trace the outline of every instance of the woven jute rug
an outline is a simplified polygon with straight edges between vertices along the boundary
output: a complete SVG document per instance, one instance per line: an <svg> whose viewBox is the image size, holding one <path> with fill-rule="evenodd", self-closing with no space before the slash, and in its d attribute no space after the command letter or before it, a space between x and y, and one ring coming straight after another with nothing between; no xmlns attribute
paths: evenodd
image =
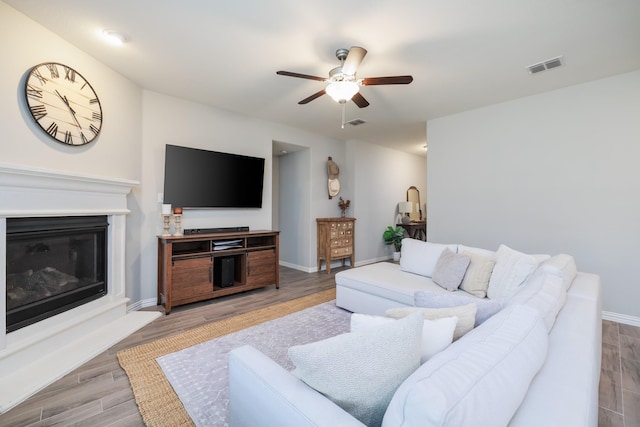
<svg viewBox="0 0 640 427"><path fill-rule="evenodd" d="M120 364L127 374L138 406L146 426L190 426L194 425L176 394L155 359L160 357L192 346L225 335L335 299L335 288L301 298L256 310L204 325L185 332L135 347L119 351L117 355Z"/></svg>

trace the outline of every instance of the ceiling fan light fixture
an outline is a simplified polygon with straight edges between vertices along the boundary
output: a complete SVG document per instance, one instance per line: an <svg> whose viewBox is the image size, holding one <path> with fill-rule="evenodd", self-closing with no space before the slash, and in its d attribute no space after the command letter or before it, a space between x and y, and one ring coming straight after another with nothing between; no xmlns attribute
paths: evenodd
<svg viewBox="0 0 640 427"><path fill-rule="evenodd" d="M336 81L329 84L325 90L328 95L338 103L343 104L349 101L355 94L359 92L359 88L358 84L352 81Z"/></svg>

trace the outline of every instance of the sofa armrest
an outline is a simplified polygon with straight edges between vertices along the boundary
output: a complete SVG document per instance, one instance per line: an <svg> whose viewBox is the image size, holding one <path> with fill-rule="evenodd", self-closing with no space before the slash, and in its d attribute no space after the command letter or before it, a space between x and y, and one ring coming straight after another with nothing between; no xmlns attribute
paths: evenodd
<svg viewBox="0 0 640 427"><path fill-rule="evenodd" d="M255 427L264 426L324 426L328 427L343 426L365 426L330 400L307 385L285 369L256 349L247 345L233 350L229 354L229 420L232 427L247 426Z"/></svg>

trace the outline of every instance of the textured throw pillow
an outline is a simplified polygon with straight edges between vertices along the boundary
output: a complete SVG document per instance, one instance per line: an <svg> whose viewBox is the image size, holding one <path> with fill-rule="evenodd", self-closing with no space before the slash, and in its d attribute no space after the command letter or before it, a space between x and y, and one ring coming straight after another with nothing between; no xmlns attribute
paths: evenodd
<svg viewBox="0 0 640 427"><path fill-rule="evenodd" d="M421 364L425 362L435 354L443 350L451 344L453 340L453 335L458 319L456 316L430 320L424 319L422 335ZM367 328L376 328L382 325L397 321L398 320L388 317L354 313L351 317L351 332L361 331Z"/></svg>
<svg viewBox="0 0 640 427"><path fill-rule="evenodd" d="M457 245L449 245L426 242L414 239L403 239L402 243L400 265L401 270L431 278L437 262L441 254L448 246L453 252L457 252Z"/></svg>
<svg viewBox="0 0 640 427"><path fill-rule="evenodd" d="M314 343L291 347L288 353L291 360L296 367L294 374L310 386L326 396L363 423L367 425L379 426L389 403L398 386L420 365L420 351L423 320L419 313L404 319L375 328L340 335Z"/></svg>
<svg viewBox="0 0 640 427"><path fill-rule="evenodd" d="M511 296L517 290L518 286L522 285L537 266L537 264L533 256L522 253L512 249L505 245L500 245L496 255L496 263L492 272L487 292L487 296L491 299L504 300Z"/></svg>
<svg viewBox="0 0 640 427"><path fill-rule="evenodd" d="M433 275L433 281L440 286L450 291L455 291L460 285L470 262L470 257L462 254L455 253L448 248L445 248L441 254L436 264Z"/></svg>
<svg viewBox="0 0 640 427"><path fill-rule="evenodd" d="M448 294L420 290L414 292L414 304L416 307L433 308L444 308L461 306L473 303L477 305L477 310L475 320L475 328L500 310L503 305L498 301L484 298L482 299L460 292L456 292Z"/></svg>
<svg viewBox="0 0 640 427"><path fill-rule="evenodd" d="M473 329L477 310L477 304L469 304L461 306L446 308L432 308L410 307L395 308L389 309L385 312L386 316L397 319L399 319L414 313L415 311L422 313L425 319L430 320L454 316L458 318L453 337L454 341L461 337L468 332Z"/></svg>
<svg viewBox="0 0 640 427"><path fill-rule="evenodd" d="M459 288L466 292L479 298L485 298L489 284L490 279L495 263L495 259L464 250L463 255L469 256L470 262Z"/></svg>
<svg viewBox="0 0 640 427"><path fill-rule="evenodd" d="M441 427L476 426L507 426L527 394L531 382L544 363L548 350L548 336L540 316L532 309L522 306L514 306L501 311L463 339L453 344L445 351L437 355L424 364L399 387L385 414L383 426L437 426Z"/></svg>

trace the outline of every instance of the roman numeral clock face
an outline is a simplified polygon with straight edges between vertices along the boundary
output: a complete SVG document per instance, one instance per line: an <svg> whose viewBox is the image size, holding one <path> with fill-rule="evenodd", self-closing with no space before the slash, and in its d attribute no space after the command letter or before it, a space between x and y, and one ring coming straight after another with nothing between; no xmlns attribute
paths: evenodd
<svg viewBox="0 0 640 427"><path fill-rule="evenodd" d="M53 139L63 144L76 146L90 143L97 137L100 132L102 124L102 110L98 97L89 83L75 70L65 65L57 63L44 63L31 68L25 83L25 97L27 106L31 115L40 128Z"/></svg>

